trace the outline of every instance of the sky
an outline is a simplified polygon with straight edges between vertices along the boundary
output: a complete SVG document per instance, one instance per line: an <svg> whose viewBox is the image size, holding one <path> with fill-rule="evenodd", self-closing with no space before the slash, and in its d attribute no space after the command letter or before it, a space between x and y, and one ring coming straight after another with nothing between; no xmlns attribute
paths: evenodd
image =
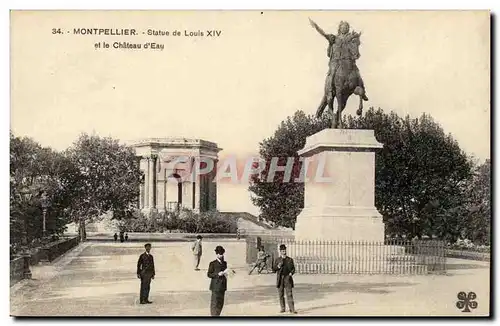
<svg viewBox="0 0 500 326"><path fill-rule="evenodd" d="M428 113L457 139L462 149L482 160L490 157L490 20L488 12L432 12L381 12L377 11L341 12L326 11L184 12L89 12L15 12L11 14L11 129L16 135L32 137L41 144L60 150L67 148L83 132L115 137L125 142L152 137L177 137L200 138L215 142L224 150L219 154L244 156L257 153L259 142L273 134L280 122L300 109L308 113L314 113L321 99L327 67L326 42L308 23L309 16L327 31L334 34L341 19L348 21L353 29L362 32L361 57L357 63L364 80L370 101L364 104L414 116ZM219 210L257 212L250 202L247 185L219 184ZM138 36L73 35L74 28L133 28L140 32ZM134 43L156 42L165 45L163 50L112 49L115 41ZM182 36L154 36L142 35L149 29L181 32ZM352 97L345 111L354 115L359 100ZM184 31L203 31L205 36L184 37ZM206 30L222 30L220 37L206 37ZM96 42L112 44L109 49L95 49ZM61 28L64 34L51 34L52 28Z"/></svg>

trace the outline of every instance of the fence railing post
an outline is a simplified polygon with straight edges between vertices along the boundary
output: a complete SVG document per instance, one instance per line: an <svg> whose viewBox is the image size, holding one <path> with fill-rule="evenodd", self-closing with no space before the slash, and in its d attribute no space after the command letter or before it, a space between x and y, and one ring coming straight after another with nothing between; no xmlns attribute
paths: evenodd
<svg viewBox="0 0 500 326"><path fill-rule="evenodd" d="M360 240L349 241L345 240L338 241L321 239L296 240L283 233L278 233L279 237L268 232L263 234L254 233L250 236L245 236L246 245L247 263L253 263L256 259L258 243L273 253L273 257L279 253L279 244L285 244L289 255L296 260L296 273L316 273L367 274L420 274L426 272L444 272L446 268L446 261L447 249L443 240L432 240L387 239L381 242Z"/></svg>

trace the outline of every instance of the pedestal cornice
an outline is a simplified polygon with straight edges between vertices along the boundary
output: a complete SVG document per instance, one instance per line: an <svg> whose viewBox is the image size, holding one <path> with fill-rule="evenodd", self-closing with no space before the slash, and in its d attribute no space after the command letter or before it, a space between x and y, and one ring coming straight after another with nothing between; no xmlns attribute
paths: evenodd
<svg viewBox="0 0 500 326"><path fill-rule="evenodd" d="M373 130L351 129L325 129L307 138L304 148L297 153L301 156L311 156L324 151L345 151L349 152L354 151L372 151L383 148L383 145L376 140Z"/></svg>

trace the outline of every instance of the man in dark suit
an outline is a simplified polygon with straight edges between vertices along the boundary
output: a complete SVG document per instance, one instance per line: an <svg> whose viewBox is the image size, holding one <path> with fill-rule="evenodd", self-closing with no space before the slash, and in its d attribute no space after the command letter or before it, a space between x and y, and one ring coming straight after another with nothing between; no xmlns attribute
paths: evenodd
<svg viewBox="0 0 500 326"><path fill-rule="evenodd" d="M294 264L293 259L287 256L286 251L286 247L283 243L279 248L280 252L280 256L276 258L273 265L273 269L277 274L277 285L281 310L280 312L285 312L285 302L284 293L286 292L287 301L291 313L297 314L295 310L292 289L294 287L293 276L295 272L295 268Z"/></svg>
<svg viewBox="0 0 500 326"><path fill-rule="evenodd" d="M209 289L212 293L210 306L211 316L220 316L224 303L225 293L227 289L227 276L228 272L227 267L227 263L224 258L225 249L221 246L217 246L215 250L216 255L216 259L210 262L208 270L207 275L211 280Z"/></svg>
<svg viewBox="0 0 500 326"><path fill-rule="evenodd" d="M138 260L137 267L137 277L141 280L140 293L140 304L148 304L153 303L149 299L150 285L151 281L155 276L155 272L154 261L153 257L150 253L151 248L151 244L147 243L145 246L145 252L141 254Z"/></svg>

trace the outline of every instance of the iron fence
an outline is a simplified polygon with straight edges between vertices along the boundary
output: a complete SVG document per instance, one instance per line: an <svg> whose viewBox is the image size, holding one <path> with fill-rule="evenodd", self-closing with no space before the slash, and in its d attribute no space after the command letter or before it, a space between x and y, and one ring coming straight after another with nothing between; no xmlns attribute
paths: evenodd
<svg viewBox="0 0 500 326"><path fill-rule="evenodd" d="M287 248L287 255L294 259L296 272L306 274L426 274L432 272L442 273L446 271L446 257L445 242L437 240L419 240L415 241L401 240L389 240L382 242L348 241L296 241L290 238L278 239L263 235L256 237L247 237L247 263L254 263L257 256L258 246L263 246L270 255L270 265L278 255L279 244L285 244Z"/></svg>
<svg viewBox="0 0 500 326"><path fill-rule="evenodd" d="M167 202L166 209L167 212L172 213L178 213L180 210L181 204L177 202Z"/></svg>

